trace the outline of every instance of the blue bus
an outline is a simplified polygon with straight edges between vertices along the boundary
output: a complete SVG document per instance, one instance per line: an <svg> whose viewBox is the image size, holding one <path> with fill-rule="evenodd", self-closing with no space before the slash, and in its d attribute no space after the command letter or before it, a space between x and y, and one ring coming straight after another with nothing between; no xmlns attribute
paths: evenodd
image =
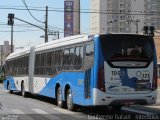
<svg viewBox="0 0 160 120"><path fill-rule="evenodd" d="M102 34L100 35L78 35L64 38L24 49L13 53L8 56L5 62L5 70L6 78L4 82L4 89L8 89L11 94L14 91L21 91L22 96L26 97L26 93L30 93L50 97L56 99L58 107L63 107L66 103L68 110L74 110L76 105L87 106L115 106L120 108L124 105L139 104L155 104L157 97L157 74L156 70L157 68L156 53L154 41L151 36L132 34Z"/></svg>

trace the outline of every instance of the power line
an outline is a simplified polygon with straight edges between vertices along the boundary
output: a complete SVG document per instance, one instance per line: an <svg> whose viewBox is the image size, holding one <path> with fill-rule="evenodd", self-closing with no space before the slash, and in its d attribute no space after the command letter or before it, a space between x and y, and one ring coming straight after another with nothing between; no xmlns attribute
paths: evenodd
<svg viewBox="0 0 160 120"><path fill-rule="evenodd" d="M156 15L160 15L160 12L157 12L153 11L155 12L149 11L147 12L143 11L145 12L141 11L132 11L118 12L108 12L101 10L103 11L84 11L80 10L82 11L69 11L71 12L75 12L86 13L91 14L89 13L102 14L118 14L122 15L120 14L124 15L122 14L129 15L152 15L150 16ZM5 9L20 10L21 11L22 10L37 11L44 11L46 10L38 9L32 9L34 8L30 9L29 8L27 9L21 8L7 7L0 7L0 9ZM54 9L51 9L47 11L54 12L66 12L63 10L58 10L58 8ZM38 20L39 22L44 23L44 22ZM35 18L33 15L31 16Z"/></svg>
<svg viewBox="0 0 160 120"><path fill-rule="evenodd" d="M26 24L14 24L15 28L17 28L21 27L22 28L27 28L25 27L30 28L34 28L36 27ZM59 31L63 31L64 29L64 27L57 27L49 25L48 29L55 30L55 29ZM4 23L0 23L0 26L7 26L6 27L7 28L11 27L9 26L8 25ZM37 26L39 26L43 28L43 26L39 25ZM6 28L4 27L2 27L4 28Z"/></svg>
<svg viewBox="0 0 160 120"><path fill-rule="evenodd" d="M13 10L26 11L28 9L21 8L8 7L0 7L0 9L4 9L5 11L5 9L9 10ZM34 9L29 9L31 11L44 11L46 10Z"/></svg>
<svg viewBox="0 0 160 120"><path fill-rule="evenodd" d="M132 10L128 11L129 10L125 11L121 11L121 12L126 13L148 13L153 14L151 13L156 13L160 14L160 12L150 11L130 11ZM0 7L6 9L4 8L8 9L7 8L11 9L24 10L28 10L26 9L24 9L24 6L6 6L8 7L4 6L0 6ZM45 11L46 10L42 9L39 8L45 8L46 7L39 7L31 6L27 6L28 9L29 10L41 11ZM92 11L91 13L98 12L106 12L106 10L102 10L90 9L81 9L80 13L81 12ZM48 11L53 11L58 9L62 10L59 12L64 12L64 8L60 8L50 7L48 7L52 9ZM114 13L119 11L116 10L112 10L109 12L113 12ZM30 8L35 8L35 9L29 9ZM75 12L77 11L73 11L71 12ZM81 11L84 10L86 11ZM37 10L38 7L39 9L38 8Z"/></svg>
<svg viewBox="0 0 160 120"><path fill-rule="evenodd" d="M24 6L18 6L6 5L0 5L0 7L9 7L22 8L27 8ZM32 6L28 6L28 8L46 8L44 7L40 7Z"/></svg>
<svg viewBox="0 0 160 120"><path fill-rule="evenodd" d="M41 23L46 23L44 22L43 22L34 17L28 8L27 4L26 4L25 0L22 0L23 3L27 9L30 15L37 21Z"/></svg>
<svg viewBox="0 0 160 120"><path fill-rule="evenodd" d="M31 32L35 31L36 32L40 30L22 30L18 31L19 30L13 32ZM8 30L4 31L0 31L1 32L12 32L10 31L6 31Z"/></svg>

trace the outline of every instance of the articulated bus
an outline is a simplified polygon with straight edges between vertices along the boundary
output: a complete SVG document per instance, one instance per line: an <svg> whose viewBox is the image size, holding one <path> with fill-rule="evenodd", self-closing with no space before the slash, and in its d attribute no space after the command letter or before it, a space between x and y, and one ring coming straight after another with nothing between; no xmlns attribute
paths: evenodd
<svg viewBox="0 0 160 120"><path fill-rule="evenodd" d="M5 70L6 78L4 81L4 89L7 89L11 93L14 91L20 91L25 98L26 93L36 94L53 98L57 101L57 105L62 108L65 103L69 110L74 110L76 105L85 106L109 106L121 108L123 105L140 104L155 104L157 97L157 68L156 53L154 41L151 36L132 34L103 34L99 35L78 35L64 38L28 48L13 53L8 56L5 62Z"/></svg>

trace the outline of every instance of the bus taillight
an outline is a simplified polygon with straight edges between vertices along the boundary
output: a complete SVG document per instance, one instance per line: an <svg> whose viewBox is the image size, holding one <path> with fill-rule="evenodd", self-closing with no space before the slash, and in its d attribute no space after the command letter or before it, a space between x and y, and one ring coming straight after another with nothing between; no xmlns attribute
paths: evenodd
<svg viewBox="0 0 160 120"><path fill-rule="evenodd" d="M157 67L158 66L154 65L153 72L153 77L152 86L152 90L158 89L157 88Z"/></svg>
<svg viewBox="0 0 160 120"><path fill-rule="evenodd" d="M98 72L98 76L97 85L98 89L104 92L106 92L105 85L104 72L104 66L103 65L99 67Z"/></svg>

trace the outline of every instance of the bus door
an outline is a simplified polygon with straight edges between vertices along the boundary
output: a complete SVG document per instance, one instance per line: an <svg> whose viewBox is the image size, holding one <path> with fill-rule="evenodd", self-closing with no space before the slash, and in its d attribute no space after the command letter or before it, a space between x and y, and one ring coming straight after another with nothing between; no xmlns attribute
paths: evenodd
<svg viewBox="0 0 160 120"><path fill-rule="evenodd" d="M85 47L85 52L84 65L85 73L84 90L85 98L87 99L91 97L91 79L94 79L92 78L93 76L93 69L94 55L94 47L93 42L88 43Z"/></svg>

